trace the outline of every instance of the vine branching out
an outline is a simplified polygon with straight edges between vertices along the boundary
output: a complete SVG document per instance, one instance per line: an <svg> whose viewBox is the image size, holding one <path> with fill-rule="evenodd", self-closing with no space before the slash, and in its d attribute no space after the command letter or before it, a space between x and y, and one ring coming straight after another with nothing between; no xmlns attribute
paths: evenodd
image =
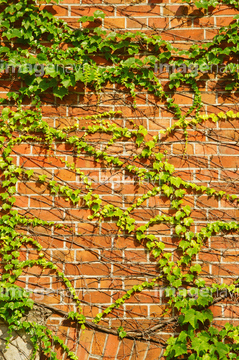
<svg viewBox="0 0 239 360"><path fill-rule="evenodd" d="M195 260L208 240L218 234L238 233L239 224L236 220L230 221L219 220L207 222L204 226L196 228L192 207L184 202L185 194L190 192L199 196L206 195L219 201L239 202L238 196L210 186L198 185L177 175L165 152L161 151L162 135L166 137L177 131L183 132L186 145L190 130L203 125L206 121L217 122L239 120L239 113L231 111L207 114L203 114L203 103L199 86L200 73L205 67L225 63L225 74L230 70L231 82L225 87L229 92L238 88L238 67L236 63L227 63L228 58L236 60L238 53L238 14L232 24L222 28L212 41L202 44L193 44L189 50L181 50L158 35L148 35L141 32L108 32L99 27L74 29L45 10L40 10L33 1L26 0L12 1L1 0L2 12L0 16L2 33L1 66L18 85L18 89L8 89L6 96L1 98L0 141L1 153L0 166L2 179L0 232L1 242L2 275L1 280L0 316L9 326L9 342L13 331L23 329L30 335L34 348L31 358L34 359L39 349L51 359L57 359L57 353L51 348L52 342L59 345L71 360L79 357L47 326L24 320L24 315L35 305L30 293L20 287L18 282L25 270L38 266L52 271L68 290L76 306L67 316L82 328L90 325L84 314L81 299L65 272L53 261L48 259L47 252L34 234L35 229L41 227L54 231L72 231L71 226L64 221L49 221L22 210L17 204L19 183L35 183L43 187L53 198L64 199L70 207L89 214L87 222L98 225L106 223L115 224L119 236L124 235L135 239L142 248L146 248L157 267L156 275L135 285L112 303L93 316L92 326L96 326L122 305L135 294L164 285L167 295L166 313L173 310L177 316L172 319L180 327L180 335L168 338L164 355L168 359L231 359L239 357L238 337L239 327L228 323L220 330L214 325L212 312L209 308L215 301L215 294L222 290L237 294L238 280L221 284L214 282L209 284L201 277L202 267ZM131 106L137 110L137 92L142 88L159 98L176 121L157 135L151 136L145 127L133 120L128 128L120 121L124 114L117 110L103 111L99 104L106 84L122 84L133 99ZM107 168L137 179L139 187L146 182L151 187L127 207L104 201L87 172L76 164L81 157L102 164ZM72 116L70 126L55 127L42 115L42 106L48 94L53 95L58 106L77 84L85 91L89 88L97 93L98 114L81 117ZM47 161L54 160L79 179L80 186L76 186L54 176L45 169L40 173L21 164L15 163L14 149L22 144L45 147ZM137 220L137 210L142 208L144 203L159 196L164 197L170 202L170 212L159 212L142 223ZM164 88L155 72L156 63L184 69L192 68L198 71L172 72L169 79L169 92ZM194 95L192 105L185 111L173 99L173 92L186 84ZM171 236L178 240L173 252L151 229L158 224L168 225L172 231ZM112 149L120 142L133 144L135 150L133 159L123 153L117 156ZM236 0L208 1L194 1L197 7L207 9L222 3L239 8ZM96 11L92 17L84 16L79 20L83 23L105 18L103 11ZM71 148L71 156L60 155L54 151L56 144ZM21 255L22 250L29 247L36 250L36 257L23 259ZM130 331L119 325L118 332L120 338L133 337ZM104 136L108 140L100 145L91 140L95 135ZM104 65L98 66L96 58L99 54L105 59ZM164 322L156 330L166 326Z"/></svg>

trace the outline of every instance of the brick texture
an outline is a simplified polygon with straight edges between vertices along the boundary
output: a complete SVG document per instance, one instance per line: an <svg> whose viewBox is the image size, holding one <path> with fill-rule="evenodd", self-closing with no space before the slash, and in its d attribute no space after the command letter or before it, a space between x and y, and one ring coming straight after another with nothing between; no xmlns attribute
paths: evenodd
<svg viewBox="0 0 239 360"><path fill-rule="evenodd" d="M90 321L134 285L153 278L158 274L157 264L144 247L128 234L120 234L114 220L101 222L87 220L91 212L85 208L83 200L75 207L66 199L50 195L47 186L32 180L21 180L17 184L16 208L20 209L20 213L66 224L65 229L46 229L43 225L28 231L40 241L47 258L63 270L76 289L79 297L82 301L83 312ZM102 10L107 16L102 22L103 29L140 30L150 33L160 33L163 39L170 41L182 49L187 49L191 44L210 40L222 25L230 24L237 12L225 6L212 10L205 17L203 11L174 0L143 1L133 4L127 0L63 0L60 5L42 5L45 9L74 26L80 26L77 20L84 15L91 15L97 10ZM187 147L184 155L185 143L181 129L168 136L161 134L160 151L167 151L168 161L174 165L176 175L200 185L211 186L218 190L224 190L231 194L238 194L239 140L239 120L215 122L207 122L195 129L190 128ZM14 163L48 176L64 185L66 181L73 189L79 188L85 193L85 186L77 175L66 167L62 159L74 163L92 180L94 191L106 204L110 202L125 209L136 202L138 197L151 189L153 185L149 183L137 184L129 174L119 172L118 168L111 168L105 163L95 162L93 158L82 154L77 158L71 147L57 143L53 145L51 155L48 159L44 149L33 143L14 146ZM47 101L42 108L44 119L54 127L70 126L72 120L69 116L83 116L110 110L121 110L123 114L113 121L121 126L132 127L130 120L147 127L149 139L175 122L172 114L152 95L139 88L136 99L137 109L131 107L129 94L111 85L105 87L99 102L90 89L83 90L80 86L74 88L68 98L63 101L56 99L54 105ZM148 341L121 340L115 335L89 329L83 330L75 329L73 324L64 325L57 315L53 314L49 320L49 326L62 337L81 360L151 360L162 359L162 346ZM160 284L156 288L134 295L122 306L103 318L101 324L107 328L117 328L122 325L128 331L144 330L158 323L159 318L167 318L165 297ZM239 276L239 261L238 236L230 233L223 237L214 235L204 246L196 261L202 264L202 276L208 283L212 281L228 283ZM19 280L20 286L25 286L32 291L34 299L65 311L75 310L75 304L64 286L52 271L35 266L25 270ZM209 221L226 220L238 220L239 212L236 202L217 199L203 195L196 195L189 191L182 201L192 207L196 232ZM202 74L201 81L202 96L204 104L203 111L209 113L237 109L238 92L229 99L224 89L227 80L215 78L213 73ZM146 201L133 213L138 227L160 213L170 214L170 202L164 195L160 194ZM238 311L236 300L231 299L231 304L221 303L211 308L217 322L233 321ZM166 224L158 224L150 229L166 246L169 251L176 249L178 239L172 236L171 230ZM112 155L118 155L125 161L131 161L135 145L126 140L117 142L107 150ZM172 96L185 113L192 104L193 94L185 86ZM109 139L100 133L88 139L97 148L103 148ZM1 98L6 95L6 86L17 87L1 76L0 81ZM22 258L34 258L34 251L29 245L21 254ZM158 336L167 339L174 330L169 325L165 332ZM163 86L167 86L168 76L166 72L160 75ZM176 251L172 260L177 259ZM99 55L98 63L103 62ZM149 163L143 165L150 167Z"/></svg>

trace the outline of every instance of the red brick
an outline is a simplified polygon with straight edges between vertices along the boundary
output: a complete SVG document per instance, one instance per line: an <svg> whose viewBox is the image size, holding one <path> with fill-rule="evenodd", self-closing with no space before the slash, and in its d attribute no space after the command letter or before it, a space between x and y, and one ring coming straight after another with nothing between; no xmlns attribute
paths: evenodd
<svg viewBox="0 0 239 360"><path fill-rule="evenodd" d="M105 19L104 23L104 27L107 28L114 28L118 29L116 28L124 29L125 27L125 18L108 18L106 19Z"/></svg>
<svg viewBox="0 0 239 360"><path fill-rule="evenodd" d="M117 9L117 16L123 16L121 15L127 16L131 16L135 17L140 16L147 17L154 16L158 16L160 13L160 6L156 5L155 6L145 5L133 6L135 5L131 5L124 7L120 7L120 5Z"/></svg>
<svg viewBox="0 0 239 360"><path fill-rule="evenodd" d="M76 252L75 250L76 257L76 261L83 262L97 261L98 260L98 256L97 252L95 252L84 250L77 250Z"/></svg>
<svg viewBox="0 0 239 360"><path fill-rule="evenodd" d="M134 346L132 355L131 360L143 360L147 358L146 356L148 347L148 344L144 342L135 341L135 346Z"/></svg>
<svg viewBox="0 0 239 360"><path fill-rule="evenodd" d="M103 276L108 276L110 272L110 269L108 265L100 263L95 263L91 264L84 264L80 265L79 263L78 267L79 271L78 274L86 275ZM67 266L71 265L69 264L65 265Z"/></svg>
<svg viewBox="0 0 239 360"><path fill-rule="evenodd" d="M227 305L224 310L224 317L228 318L232 318L234 319L235 317L238 318L239 311L239 307L238 306L228 305Z"/></svg>
<svg viewBox="0 0 239 360"><path fill-rule="evenodd" d="M238 14L238 10L232 7L225 6L221 5L219 9L219 10L216 11L216 14L221 16L222 15L236 15Z"/></svg>
<svg viewBox="0 0 239 360"><path fill-rule="evenodd" d="M55 5L47 5L45 6L40 6L40 9L43 10L43 9L46 10L52 14L56 16L66 16L68 13L68 7L59 6Z"/></svg>
<svg viewBox="0 0 239 360"><path fill-rule="evenodd" d="M29 198L25 196L15 196L16 200L14 205L17 207L26 207L30 206L28 205L29 201Z"/></svg>
<svg viewBox="0 0 239 360"><path fill-rule="evenodd" d="M52 201L52 197L50 196L31 196L30 199L30 207L45 208L51 208L53 206Z"/></svg>
<svg viewBox="0 0 239 360"><path fill-rule="evenodd" d="M168 5L164 7L163 10L164 15L169 16L180 16L187 15L188 13L188 6L184 5Z"/></svg>
<svg viewBox="0 0 239 360"><path fill-rule="evenodd" d="M177 17L178 18L174 18L170 19L170 28L181 28L183 27L188 28L192 26L192 20L191 20L187 18ZM196 18L194 21L194 25L195 23Z"/></svg>
<svg viewBox="0 0 239 360"><path fill-rule="evenodd" d="M237 267L238 269L238 265L232 265L227 264L223 265L224 264L220 264L218 265L213 265L212 268L212 272L214 275L215 276L234 276L238 274Z"/></svg>
<svg viewBox="0 0 239 360"><path fill-rule="evenodd" d="M198 197L197 202L197 206L200 207L204 207L208 208L209 206L209 208L214 207L218 207L218 200L216 198L212 197L204 196L205 195Z"/></svg>
<svg viewBox="0 0 239 360"><path fill-rule="evenodd" d="M139 249L137 250L125 250L125 259L126 261L135 262L147 262L147 252L145 250Z"/></svg>
<svg viewBox="0 0 239 360"><path fill-rule="evenodd" d="M161 356L159 355L162 355L162 350L163 350L161 346L160 345L156 346L158 345L151 345L148 350L147 355L147 360L156 360L160 359Z"/></svg>
<svg viewBox="0 0 239 360"><path fill-rule="evenodd" d="M91 6L88 7L84 6L71 6L71 16L91 16L93 15L95 11L100 10L104 12L106 16L110 16L114 15L114 7L112 6L106 6L108 7L102 6L103 7Z"/></svg>
<svg viewBox="0 0 239 360"><path fill-rule="evenodd" d="M122 360L129 360L131 354L132 348L134 344L133 340L127 339L123 339L123 340L120 345L117 356L117 359Z"/></svg>
<svg viewBox="0 0 239 360"><path fill-rule="evenodd" d="M239 166L239 157L237 156L213 156L211 159L211 167L215 167L217 166L225 168L233 168L237 169Z"/></svg>
<svg viewBox="0 0 239 360"><path fill-rule="evenodd" d="M147 316L148 312L148 310L147 306L143 305L126 305L126 310L128 318L129 317L134 317L139 318L137 317Z"/></svg>
<svg viewBox="0 0 239 360"><path fill-rule="evenodd" d="M213 314L214 317L221 317L222 315L222 307L219 305L214 305L210 307L209 306L209 310L211 310Z"/></svg>
<svg viewBox="0 0 239 360"><path fill-rule="evenodd" d="M47 105L49 106L43 106L41 107L42 113L42 115L47 117L52 116L66 116L66 107L60 106L53 106Z"/></svg>
<svg viewBox="0 0 239 360"><path fill-rule="evenodd" d="M55 170L54 175L55 173L56 180L74 181L76 180L76 174L72 171L64 169L60 170Z"/></svg>
<svg viewBox="0 0 239 360"><path fill-rule="evenodd" d="M33 148L32 151L33 154L49 156L50 155L54 155L54 151L52 149L51 150L49 146L43 145L34 144L32 148Z"/></svg>
<svg viewBox="0 0 239 360"><path fill-rule="evenodd" d="M92 347L92 355L97 355L102 356L103 354L106 338L107 335L103 333L97 332L96 332L94 336Z"/></svg>
<svg viewBox="0 0 239 360"><path fill-rule="evenodd" d="M164 18L160 18L156 17L158 18L149 18L148 23L149 26L157 29L163 29L169 26L169 22L168 19Z"/></svg>
<svg viewBox="0 0 239 360"><path fill-rule="evenodd" d="M110 334L108 337L105 350L103 355L104 357L104 359L111 359L115 357L118 349L119 344L119 340L118 336L115 336Z"/></svg>
<svg viewBox="0 0 239 360"><path fill-rule="evenodd" d="M237 145L229 144L225 145L220 145L219 148L219 152L220 154L235 155L239 155L238 152L239 154L239 149Z"/></svg>
<svg viewBox="0 0 239 360"><path fill-rule="evenodd" d="M200 40L204 40L204 30L202 29L189 30L181 29L177 29L173 30L169 30L161 35L164 40L185 40L196 40L194 41Z"/></svg>
<svg viewBox="0 0 239 360"><path fill-rule="evenodd" d="M49 190L47 188L45 184L29 182L23 183L20 182L18 185L18 191L19 193L24 195L27 194L39 194L39 195L43 193L45 194L49 194Z"/></svg>
<svg viewBox="0 0 239 360"><path fill-rule="evenodd" d="M216 25L219 27L227 26L235 22L232 17L226 17L222 16L224 17L217 16L216 19Z"/></svg>
<svg viewBox="0 0 239 360"><path fill-rule="evenodd" d="M56 166L59 167L63 167L64 165L59 157L52 157L48 158L43 156L30 156L27 158L20 158L20 164L25 167L35 168L44 167L51 168Z"/></svg>
<svg viewBox="0 0 239 360"><path fill-rule="evenodd" d="M30 154L31 152L31 145L22 143L23 144L16 145L12 148L13 152L15 152L21 154Z"/></svg>
<svg viewBox="0 0 239 360"><path fill-rule="evenodd" d="M214 254L212 250L208 250L208 252L201 252L199 255L199 260L207 262L220 262L221 258L221 253L219 252L215 252Z"/></svg>
<svg viewBox="0 0 239 360"><path fill-rule="evenodd" d="M40 209L31 209L31 214L30 212L31 217L36 217L42 220L47 221L62 221L63 219L63 213L61 210L57 209L46 210Z"/></svg>
<svg viewBox="0 0 239 360"><path fill-rule="evenodd" d="M87 360L90 353L90 349L94 332L91 330L81 330L79 341L79 347L78 345L77 355L79 359L83 360Z"/></svg>
<svg viewBox="0 0 239 360"><path fill-rule="evenodd" d="M215 17L211 17L206 16L202 17L196 18L194 20L194 27L203 27L205 28L210 27L214 27Z"/></svg>
<svg viewBox="0 0 239 360"><path fill-rule="evenodd" d="M205 30L206 34L206 40L212 40L217 34L218 36L218 30Z"/></svg>
<svg viewBox="0 0 239 360"><path fill-rule="evenodd" d="M135 18L134 16L134 19L127 19L126 27L129 29L133 28L137 28L138 29L147 27L147 19L141 18L143 19L139 18Z"/></svg>

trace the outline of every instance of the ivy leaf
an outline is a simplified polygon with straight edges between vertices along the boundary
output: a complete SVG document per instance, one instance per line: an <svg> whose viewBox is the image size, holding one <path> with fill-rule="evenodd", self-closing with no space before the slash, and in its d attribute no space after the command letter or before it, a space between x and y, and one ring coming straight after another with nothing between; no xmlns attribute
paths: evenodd
<svg viewBox="0 0 239 360"><path fill-rule="evenodd" d="M197 304L203 306L207 306L212 300L213 302L213 297L209 294L203 294L203 296L200 296L200 294L197 300Z"/></svg>
<svg viewBox="0 0 239 360"><path fill-rule="evenodd" d="M53 88L53 95L60 98L61 100L67 93L68 95L68 89L64 87L59 87L57 88Z"/></svg>
<svg viewBox="0 0 239 360"><path fill-rule="evenodd" d="M168 186L169 185L164 184L162 187L163 192L164 192L167 197L171 197L170 196L173 192L173 188Z"/></svg>
<svg viewBox="0 0 239 360"><path fill-rule="evenodd" d="M12 254L15 258L18 258L20 255L21 254L17 251L13 251Z"/></svg>
<svg viewBox="0 0 239 360"><path fill-rule="evenodd" d="M120 338L123 339L127 334L127 333L121 325L117 330Z"/></svg>
<svg viewBox="0 0 239 360"><path fill-rule="evenodd" d="M181 331L180 334L177 339L178 339L178 341L182 342L186 342L185 341L187 338L189 334L185 331Z"/></svg>
<svg viewBox="0 0 239 360"><path fill-rule="evenodd" d="M190 323L195 330L198 326L198 322L197 313L194 309L184 310L183 308L182 313L183 311L185 315L184 316L183 324L188 323Z"/></svg>
<svg viewBox="0 0 239 360"><path fill-rule="evenodd" d="M186 231L186 228L183 226L179 224L175 227L175 233L178 235Z"/></svg>
<svg viewBox="0 0 239 360"><path fill-rule="evenodd" d="M157 258L159 255L160 257L161 251L162 253L161 249L156 248L152 250L152 253L155 258Z"/></svg>
<svg viewBox="0 0 239 360"><path fill-rule="evenodd" d="M169 172L170 174L174 172L175 168L173 167L175 166L167 162L165 162L165 170Z"/></svg>
<svg viewBox="0 0 239 360"><path fill-rule="evenodd" d="M192 266L191 265L190 270L191 272L195 272L200 273L201 272L201 268L200 264L196 264Z"/></svg>
<svg viewBox="0 0 239 360"><path fill-rule="evenodd" d="M8 39L9 40L12 38L17 38L21 37L21 31L17 29L11 29L7 34L6 32L6 36Z"/></svg>
<svg viewBox="0 0 239 360"><path fill-rule="evenodd" d="M44 182L47 177L47 175L43 174L44 175L39 175L39 178L38 178L40 182Z"/></svg>
<svg viewBox="0 0 239 360"><path fill-rule="evenodd" d="M8 204L6 204L6 203L2 205L2 209L6 211L7 210L11 209L12 206Z"/></svg>
<svg viewBox="0 0 239 360"><path fill-rule="evenodd" d="M175 177L177 178L172 177L170 180L171 184L177 187L178 188L180 187L182 183L182 179L179 177ZM165 168L166 170L166 167Z"/></svg>
<svg viewBox="0 0 239 360"><path fill-rule="evenodd" d="M3 52L5 54L9 52L11 50L7 47L3 46L1 46L0 51L1 54ZM0 24L3 25L3 23Z"/></svg>
<svg viewBox="0 0 239 360"><path fill-rule="evenodd" d="M182 285L182 281L179 279L177 279L171 282L171 283L173 287L177 288L181 286Z"/></svg>
<svg viewBox="0 0 239 360"><path fill-rule="evenodd" d="M216 346L216 350L219 356L219 359L221 359L228 354L228 353L230 349L228 345L221 342L214 342L215 346Z"/></svg>
<svg viewBox="0 0 239 360"><path fill-rule="evenodd" d="M93 15L94 15L95 20L96 18L100 18L104 19L105 17L105 13L104 12L100 10L96 10Z"/></svg>
<svg viewBox="0 0 239 360"><path fill-rule="evenodd" d="M186 215L185 214L183 211L177 211L175 215L175 217L178 221L179 220Z"/></svg>
<svg viewBox="0 0 239 360"><path fill-rule="evenodd" d="M189 216L191 212L191 207L188 205L187 205L183 207L183 211L185 212L187 216Z"/></svg>
<svg viewBox="0 0 239 360"><path fill-rule="evenodd" d="M203 323L207 320L209 320L211 322L213 319L213 315L211 310L207 309L202 311L199 313L199 320Z"/></svg>
<svg viewBox="0 0 239 360"><path fill-rule="evenodd" d="M182 240L181 240L179 244L179 247L183 249L184 252L185 250L186 249L190 246L190 244L188 241Z"/></svg>
<svg viewBox="0 0 239 360"><path fill-rule="evenodd" d="M184 277L186 282L190 282L193 281L194 277L194 275L190 274L185 274Z"/></svg>
<svg viewBox="0 0 239 360"><path fill-rule="evenodd" d="M187 347L185 343L176 343L173 347L173 348L175 352L175 357L182 356L180 355L187 354Z"/></svg>
<svg viewBox="0 0 239 360"><path fill-rule="evenodd" d="M197 254L198 251L197 248L193 247L194 248L188 248L186 252L190 257L191 257L196 254Z"/></svg>
<svg viewBox="0 0 239 360"><path fill-rule="evenodd" d="M181 269L177 266L173 268L173 274L177 276L180 276L181 272Z"/></svg>
<svg viewBox="0 0 239 360"><path fill-rule="evenodd" d="M74 78L71 76L70 78L66 78L61 82L64 87L64 88L68 88L70 86L74 86L75 84L75 78Z"/></svg>
<svg viewBox="0 0 239 360"><path fill-rule="evenodd" d="M236 87L236 82L231 82L225 86L225 90L229 90L229 91L234 89L235 85Z"/></svg>
<svg viewBox="0 0 239 360"><path fill-rule="evenodd" d="M204 336L196 337L192 340L192 341L191 345L192 349L196 351L198 355L198 356L203 354L209 350L210 346L208 342L208 341L210 338L209 334L208 336L202 337Z"/></svg>

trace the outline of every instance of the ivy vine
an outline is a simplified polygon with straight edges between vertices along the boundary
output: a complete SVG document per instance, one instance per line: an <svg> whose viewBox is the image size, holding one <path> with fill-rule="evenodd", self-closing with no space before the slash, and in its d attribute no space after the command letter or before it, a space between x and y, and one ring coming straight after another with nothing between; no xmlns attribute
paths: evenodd
<svg viewBox="0 0 239 360"><path fill-rule="evenodd" d="M194 223L191 206L182 204L186 191L239 203L239 197L211 187L201 186L176 176L174 166L168 161L165 152L160 152L157 147L160 142L160 134L149 138L147 130L143 125L132 124L129 128L117 124L117 117L122 115L120 111L107 111L80 119L75 117L73 125L60 128L53 127L43 117L41 107L44 94L49 93L61 101L77 83L83 84L85 89L89 86L96 92L99 98L106 83L123 85L133 98L132 107L137 108L136 95L140 86L162 100L175 119L174 124L160 132L167 136L178 129L183 132L187 143L188 129L196 127L208 120L214 122L239 119L239 114L231 111L214 114L203 114L203 104L199 87L199 72L206 66L225 63L225 72L229 70L232 80L226 87L227 91L237 90L239 82L238 64L226 64L229 57L235 60L238 56L238 14L232 24L222 28L213 40L202 45L195 44L188 50L180 50L156 34L148 35L141 32L107 32L100 27L73 29L63 21L54 17L46 9L40 10L32 0L11 1L1 0L2 11L0 18L4 46L0 49L1 65L14 81L21 80L21 85L17 91L8 91L7 98L0 98L3 108L0 120L0 145L1 151L0 166L2 177L0 232L3 273L1 279L0 316L9 326L8 344L13 331L24 329L31 337L34 349L30 359L34 359L39 349L51 359L58 359L51 347L52 342L60 345L70 359L77 359L76 355L46 326L22 320L34 303L29 293L15 284L25 269L36 265L53 270L70 292L76 305L76 311L69 312L68 317L84 328L86 320L81 307L81 301L70 281L54 262L48 260L39 242L21 230L43 226L50 228L66 228L64 223L43 220L36 217L22 215L15 205L18 181L29 180L43 184L51 195L61 197L76 207L82 200L86 209L90 210L89 221L115 221L119 233L131 235L148 250L157 263L158 275L153 279L134 286L112 304L96 315L93 322L97 324L115 309L121 307L134 293L159 286L160 281L165 282L168 300L168 309L174 309L179 315L177 320L181 330L180 334L168 340L164 355L169 359L209 360L239 358L239 327L227 323L220 332L212 323L213 316L209 307L214 303L216 291L224 289L231 293L237 293L238 281L227 284L212 283L209 287L201 276L201 265L193 262L207 240L213 235L238 232L239 223L235 221L220 221L210 222L196 232L191 230ZM51 157L50 152L54 143L71 145L75 158L86 155L113 168L125 171L136 177L141 185L144 181L156 184L126 209L109 203L105 205L100 196L96 193L92 182L82 169L63 157L56 157L65 167L78 175L83 187L74 188L45 174L38 174L14 163L12 155L15 146L24 143L43 144ZM133 214L145 201L160 194L169 199L172 212L154 216L139 227ZM181 255L177 261L171 261L172 254L150 229L156 224L168 224L179 239L177 249ZM170 93L165 90L155 72L155 63L165 63L176 68L184 66L188 69L192 64L198 71L172 72L169 79ZM111 154L111 147L119 140L133 142L137 151L133 162ZM192 106L184 113L179 105L173 100L172 93L182 85L188 85L194 95ZM194 1L198 8L215 7L222 3L239 8L235 0ZM109 139L106 145L100 149L93 146L89 138L95 134L107 134ZM20 250L29 243L38 253L35 259L24 260L20 259ZM78 20L82 23L104 19L104 12L98 11L91 17L84 16ZM100 52L108 65L98 66L95 58ZM119 338L128 337L128 332L122 327L118 327ZM92 122L87 126L80 126L81 120ZM147 159L152 166L141 166ZM27 109L24 102L30 105Z"/></svg>

